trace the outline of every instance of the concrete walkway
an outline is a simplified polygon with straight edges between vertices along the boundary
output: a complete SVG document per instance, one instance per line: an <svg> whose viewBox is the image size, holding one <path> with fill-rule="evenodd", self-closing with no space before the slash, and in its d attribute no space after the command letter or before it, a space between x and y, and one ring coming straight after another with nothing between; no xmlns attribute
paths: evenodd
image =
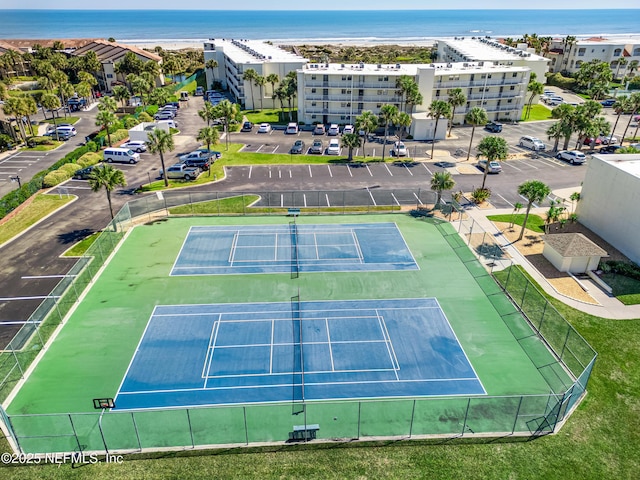
<svg viewBox="0 0 640 480"><path fill-rule="evenodd" d="M514 211L510 209L481 209L473 207L465 212L488 233L492 234L497 242L513 259L514 263L522 266L536 281L547 294L578 310L588 314L609 319L640 319L640 305L625 305L614 297L610 297L590 280L580 281L588 287L588 293L601 305L594 305L575 300L558 293L547 280L503 235L500 231L487 217L491 215L510 214ZM549 209L545 208L532 208L530 213L543 214ZM577 188L568 190L577 191Z"/></svg>

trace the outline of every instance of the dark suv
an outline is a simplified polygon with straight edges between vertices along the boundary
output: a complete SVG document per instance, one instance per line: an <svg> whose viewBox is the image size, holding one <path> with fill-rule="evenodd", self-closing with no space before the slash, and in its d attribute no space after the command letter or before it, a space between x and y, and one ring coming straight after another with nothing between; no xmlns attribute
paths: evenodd
<svg viewBox="0 0 640 480"><path fill-rule="evenodd" d="M181 162L185 165L189 167L198 167L203 171L205 171L209 170L210 164L209 159L190 159L183 162Z"/></svg>
<svg viewBox="0 0 640 480"><path fill-rule="evenodd" d="M246 122L244 122L242 127L241 130L243 132L251 132L253 128L253 123L248 121Z"/></svg>
<svg viewBox="0 0 640 480"><path fill-rule="evenodd" d="M496 122L491 122L487 124L486 123L485 129L493 133L497 133L501 132L503 128L503 124Z"/></svg>

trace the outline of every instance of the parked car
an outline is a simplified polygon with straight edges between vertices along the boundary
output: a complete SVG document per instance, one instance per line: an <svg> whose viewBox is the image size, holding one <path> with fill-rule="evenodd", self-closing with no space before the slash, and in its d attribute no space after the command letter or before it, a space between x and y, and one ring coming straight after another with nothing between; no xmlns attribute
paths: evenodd
<svg viewBox="0 0 640 480"><path fill-rule="evenodd" d="M195 94L193 95L198 96L203 96L204 94L204 88L200 86L198 86L197 88L196 86Z"/></svg>
<svg viewBox="0 0 640 480"><path fill-rule="evenodd" d="M305 147L305 142L301 140L297 140L293 145L291 149L291 153L294 154L300 154L304 153Z"/></svg>
<svg viewBox="0 0 640 480"><path fill-rule="evenodd" d="M619 143L617 137L610 135L606 135L602 134L598 137L602 144L606 145Z"/></svg>
<svg viewBox="0 0 640 480"><path fill-rule="evenodd" d="M402 142L397 141L393 145L393 146L390 151L390 155L393 156L398 157L407 156L407 150L405 144Z"/></svg>
<svg viewBox="0 0 640 480"><path fill-rule="evenodd" d="M566 161L572 164L582 164L586 161L586 157L584 153L577 150L573 150L571 151L560 151L556 156L556 158Z"/></svg>
<svg viewBox="0 0 640 480"><path fill-rule="evenodd" d="M54 129L45 133L43 136L48 136L52 138L53 139L60 141L66 141L70 139L72 135L70 134L72 133L66 132L58 131Z"/></svg>
<svg viewBox="0 0 640 480"><path fill-rule="evenodd" d="M493 122L489 122L489 123L485 125L485 129L493 133L497 133L502 132L503 127L503 123Z"/></svg>
<svg viewBox="0 0 640 480"><path fill-rule="evenodd" d="M322 124L317 124L314 129L313 131L313 135L323 135L326 133L325 126Z"/></svg>
<svg viewBox="0 0 640 480"><path fill-rule="evenodd" d="M298 132L298 127L297 123L293 122L292 122L288 124L285 131L285 134L297 134Z"/></svg>
<svg viewBox="0 0 640 480"><path fill-rule="evenodd" d="M189 167L197 167L201 169L202 171L206 171L209 170L210 166L210 159L208 158L194 158L192 159L187 159L182 162L180 162Z"/></svg>
<svg viewBox="0 0 640 480"><path fill-rule="evenodd" d="M133 152L133 150L126 148L110 147L103 150L103 161L110 163L114 162L119 163L123 163L136 164L140 159L140 154Z"/></svg>
<svg viewBox="0 0 640 480"><path fill-rule="evenodd" d="M258 133L267 133L271 132L271 125L268 123L261 123L258 129Z"/></svg>
<svg viewBox="0 0 640 480"><path fill-rule="evenodd" d="M350 134L354 133L354 129L353 125L345 125L345 127L343 129L343 135L346 134Z"/></svg>
<svg viewBox="0 0 640 480"><path fill-rule="evenodd" d="M253 128L253 123L248 121L246 122L244 122L241 129L241 132L251 132Z"/></svg>
<svg viewBox="0 0 640 480"><path fill-rule="evenodd" d="M322 154L323 150L323 143L321 140L317 139L313 141L313 143L310 148L309 153L316 154Z"/></svg>
<svg viewBox="0 0 640 480"><path fill-rule="evenodd" d="M534 151L542 151L546 149L546 145L539 139L535 137L529 136L522 136L519 141L519 146L521 147L528 148Z"/></svg>
<svg viewBox="0 0 640 480"><path fill-rule="evenodd" d="M147 150L146 142L142 141L128 141L130 142L123 143L120 148L127 148L139 153L144 152L148 151Z"/></svg>
<svg viewBox="0 0 640 480"><path fill-rule="evenodd" d="M604 154L611 154L615 153L621 148L623 148L619 145L606 145L608 146L601 147L599 151L599 153Z"/></svg>
<svg viewBox="0 0 640 480"><path fill-rule="evenodd" d="M186 165L182 163L178 163L173 165L168 168L166 175L168 179L179 179L190 180L195 179L201 174L201 169L197 167L191 167ZM160 179L164 177L164 173L162 169L159 172Z"/></svg>
<svg viewBox="0 0 640 480"><path fill-rule="evenodd" d="M602 144L602 140L598 137L588 137L584 139L583 144L589 146L593 147L598 146Z"/></svg>
<svg viewBox="0 0 640 480"><path fill-rule="evenodd" d="M331 139L329 145L327 149L327 155L339 155L340 153L340 149L339 140L337 139Z"/></svg>
<svg viewBox="0 0 640 480"><path fill-rule="evenodd" d="M221 158L222 156L221 152L217 151L210 150L205 147L202 147L196 150L197 151L202 152L209 155L211 159L216 160Z"/></svg>
<svg viewBox="0 0 640 480"><path fill-rule="evenodd" d="M172 120L175 118L175 114L173 112L169 111L158 111L154 116L154 120Z"/></svg>
<svg viewBox="0 0 640 480"><path fill-rule="evenodd" d="M331 124L327 132L327 135L330 136L337 136L339 133L339 126L336 124Z"/></svg>
<svg viewBox="0 0 640 480"><path fill-rule="evenodd" d="M202 150L198 150L190 152L190 153L179 156L179 161L184 162L190 160L200 160L204 159L207 160L213 157L211 153L206 152L206 149Z"/></svg>
<svg viewBox="0 0 640 480"><path fill-rule="evenodd" d="M496 173L496 174L501 172L502 168L499 162L495 161L488 162L487 160L479 160L477 164L478 168L482 170L487 170L487 173L491 174Z"/></svg>
<svg viewBox="0 0 640 480"><path fill-rule="evenodd" d="M614 99L606 99L604 100L603 100L599 103L604 107L611 107L615 104L616 100Z"/></svg>
<svg viewBox="0 0 640 480"><path fill-rule="evenodd" d="M79 179L81 180L88 179L90 175L94 168L94 166L89 166L84 168L83 168L76 171L73 176L74 179Z"/></svg>

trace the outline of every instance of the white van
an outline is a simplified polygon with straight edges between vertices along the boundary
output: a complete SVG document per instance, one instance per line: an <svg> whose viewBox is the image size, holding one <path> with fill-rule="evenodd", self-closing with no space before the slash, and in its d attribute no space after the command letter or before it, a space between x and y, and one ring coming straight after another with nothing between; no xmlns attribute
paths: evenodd
<svg viewBox="0 0 640 480"><path fill-rule="evenodd" d="M170 119L166 119L164 120L159 120L156 122L158 125L162 124L166 125L170 128L178 129L178 122L174 120Z"/></svg>
<svg viewBox="0 0 640 480"><path fill-rule="evenodd" d="M111 163L113 162L134 164L138 162L140 158L139 154L134 152L130 149L124 148L106 148L103 153L104 157L103 158L105 162Z"/></svg>
<svg viewBox="0 0 640 480"><path fill-rule="evenodd" d="M67 134L70 136L76 136L77 133L75 128L73 126L69 125L61 125L56 128L57 131L62 134Z"/></svg>

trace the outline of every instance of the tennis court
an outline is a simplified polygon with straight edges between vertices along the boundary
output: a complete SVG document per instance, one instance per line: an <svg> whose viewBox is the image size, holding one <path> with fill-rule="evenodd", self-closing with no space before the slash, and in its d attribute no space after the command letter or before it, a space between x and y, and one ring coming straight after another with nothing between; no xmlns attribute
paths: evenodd
<svg viewBox="0 0 640 480"><path fill-rule="evenodd" d="M255 273L286 273L293 269L300 273L317 272L407 270L419 268L395 223L326 225L297 225L294 220L287 225L262 225L254 226L238 225L231 227L191 227L170 275L250 274Z"/></svg>
<svg viewBox="0 0 640 480"><path fill-rule="evenodd" d="M308 302L159 306L154 311L116 398L117 409L229 404L444 395L473 395L486 393L435 298L330 302Z"/></svg>

